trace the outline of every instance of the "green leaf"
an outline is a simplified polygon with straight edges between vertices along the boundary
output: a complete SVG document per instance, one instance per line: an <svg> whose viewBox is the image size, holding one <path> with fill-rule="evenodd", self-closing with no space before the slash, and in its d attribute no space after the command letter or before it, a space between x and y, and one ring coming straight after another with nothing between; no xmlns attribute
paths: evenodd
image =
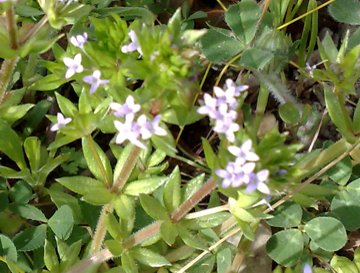
<svg viewBox="0 0 360 273"><path fill-rule="evenodd" d="M180 205L181 199L181 178L180 171L178 166L176 166L170 175L164 187L163 198L165 206L166 207L168 211L174 211Z"/></svg>
<svg viewBox="0 0 360 273"><path fill-rule="evenodd" d="M117 214L122 220L130 219L134 218L135 212L135 207L133 199L125 195L122 194L118 196L113 200L114 207Z"/></svg>
<svg viewBox="0 0 360 273"><path fill-rule="evenodd" d="M359 1L355 0L337 0L329 6L329 11L331 16L337 21L343 23L355 25L359 25L360 23L360 5Z"/></svg>
<svg viewBox="0 0 360 273"><path fill-rule="evenodd" d="M198 236L193 235L190 231L181 225L178 225L177 228L178 234L185 244L193 248L202 250L206 249L206 242L203 240Z"/></svg>
<svg viewBox="0 0 360 273"><path fill-rule="evenodd" d="M335 93L331 90L330 86L324 84L324 91L326 106L328 110L330 117L332 121L336 126L340 133L345 137L348 142L353 143L357 140L353 133L352 128L352 123L349 116L347 112L345 114L342 110L342 106L340 104L339 99Z"/></svg>
<svg viewBox="0 0 360 273"><path fill-rule="evenodd" d="M303 251L304 244L302 235L300 231L296 229L289 229L285 230L275 233L268 241L266 247L267 252L270 257L279 264L287 267L295 265L298 261Z"/></svg>
<svg viewBox="0 0 360 273"><path fill-rule="evenodd" d="M220 273L227 272L227 270L231 267L233 255L232 256L232 252L230 248L224 248L219 251L218 251L216 255L217 267L217 273Z"/></svg>
<svg viewBox="0 0 360 273"><path fill-rule="evenodd" d="M311 220L305 225L304 230L313 241L321 248L327 251L336 251L340 249L345 245L347 240L347 236L346 231L342 223L338 220L334 218L330 217L318 217Z"/></svg>
<svg viewBox="0 0 360 273"><path fill-rule="evenodd" d="M289 202L288 202L283 205L277 208L273 214L274 217L268 220L267 219L267 223L271 226L282 227L294 227L298 226L301 222L302 216L302 210L300 205L295 203Z"/></svg>
<svg viewBox="0 0 360 273"><path fill-rule="evenodd" d="M43 247L45 242L47 225L43 224L38 226L28 228L14 236L13 241L16 247L19 251L30 251Z"/></svg>
<svg viewBox="0 0 360 273"><path fill-rule="evenodd" d="M190 268L185 272L189 273L210 273L214 272L215 259L215 255L209 254L207 255L206 255L202 258Z"/></svg>
<svg viewBox="0 0 360 273"><path fill-rule="evenodd" d="M51 201L55 204L57 208L59 208L63 205L67 205L72 209L72 213L74 218L74 222L79 224L82 220L82 214L79 202L79 200L75 197L65 192L63 192L64 188L57 184L55 184L47 190L48 194L50 195Z"/></svg>
<svg viewBox="0 0 360 273"><path fill-rule="evenodd" d="M355 264L351 260L346 257L338 256L339 255L334 255L330 262L330 266L338 273L358 273L359 271Z"/></svg>
<svg viewBox="0 0 360 273"><path fill-rule="evenodd" d="M83 200L91 204L96 205L104 205L108 203L112 202L112 200L116 194L111 192L110 189L104 188L99 188L97 189L92 189L83 196L82 199Z"/></svg>
<svg viewBox="0 0 360 273"><path fill-rule="evenodd" d="M32 189L25 181L21 180L15 183L10 190L9 194L10 198L16 202L17 203L25 204L29 202L29 200L31 200L33 195L32 190Z"/></svg>
<svg viewBox="0 0 360 273"><path fill-rule="evenodd" d="M202 138L202 146L204 150L205 158L207 164L210 169L214 169L217 161L217 157L211 146L209 142L206 138Z"/></svg>
<svg viewBox="0 0 360 273"><path fill-rule="evenodd" d="M123 239L124 233L121 228L121 226L112 213L109 213L106 218L105 224L107 230L113 239L119 240Z"/></svg>
<svg viewBox="0 0 360 273"><path fill-rule="evenodd" d="M54 90L58 88L62 85L67 82L67 81L68 80L63 77L59 77L58 74L50 74L38 80L29 87L31 90L40 91L50 91Z"/></svg>
<svg viewBox="0 0 360 273"><path fill-rule="evenodd" d="M25 139L24 144L24 148L26 155L29 160L30 165L31 169L33 172L39 169L42 162L41 161L41 141L36 137L29 137Z"/></svg>
<svg viewBox="0 0 360 273"><path fill-rule="evenodd" d="M34 206L28 204L26 205L15 203L14 203L10 205L10 210L14 212L20 216L26 219L28 219L36 221L47 222L47 219L41 210L40 210Z"/></svg>
<svg viewBox="0 0 360 273"><path fill-rule="evenodd" d="M79 256L81 250L82 244L82 240L79 240L75 242L68 247L66 249L61 257L60 270L60 272L67 272L67 270L79 260L78 256Z"/></svg>
<svg viewBox="0 0 360 273"><path fill-rule="evenodd" d="M349 156L347 156L339 162L326 173L332 181L336 182L338 184L343 186L346 185L352 174L352 164L351 160Z"/></svg>
<svg viewBox="0 0 360 273"><path fill-rule="evenodd" d="M272 59L274 55L273 55L270 51L258 48L251 48L244 51L240 59L239 63L245 67L253 69L258 69L262 70Z"/></svg>
<svg viewBox="0 0 360 273"><path fill-rule="evenodd" d="M360 100L359 100L356 106L353 118L353 122L352 122L354 130L354 131L356 134L360 132ZM358 29L360 30L360 28ZM360 31L358 32L360 33Z"/></svg>
<svg viewBox="0 0 360 273"><path fill-rule="evenodd" d="M139 248L131 251L133 258L145 265L152 266L150 267L155 267L170 266L171 264L166 258L158 254L157 253L145 248Z"/></svg>
<svg viewBox="0 0 360 273"><path fill-rule="evenodd" d="M279 114L282 120L289 124L293 125L299 122L300 120L300 113L298 107L294 104L290 102L288 102L279 106Z"/></svg>
<svg viewBox="0 0 360 273"><path fill-rule="evenodd" d="M181 201L184 201L190 198L196 191L200 189L203 184L205 178L205 174L203 173L193 178L189 181L186 183L184 191L183 200Z"/></svg>
<svg viewBox="0 0 360 273"><path fill-rule="evenodd" d="M227 30L220 29L216 28L212 28L207 31L207 33L201 37L201 44L202 50L206 57L208 59L212 62L218 63L226 61L233 57L244 49L244 44L239 40L233 37L233 33Z"/></svg>
<svg viewBox="0 0 360 273"><path fill-rule="evenodd" d="M71 177L64 177L56 179L57 182L74 192L83 195L89 194L90 192L94 192L98 190L105 189L105 187L103 183L95 179L83 176L73 176Z"/></svg>
<svg viewBox="0 0 360 273"><path fill-rule="evenodd" d="M122 245L119 241L115 240L106 240L104 243L105 245L115 257L117 257L121 255L123 251L124 250ZM115 271L115 273L120 272L124 272L122 271ZM106 271L107 273L110 271Z"/></svg>
<svg viewBox="0 0 360 273"><path fill-rule="evenodd" d="M111 165L109 160L107 156L96 142L92 138L91 136L86 136L82 138L83 153L89 169L94 176L99 180L105 182L109 185L111 183L113 175ZM104 169L105 173L102 172ZM97 156L94 155L97 154Z"/></svg>
<svg viewBox="0 0 360 273"><path fill-rule="evenodd" d="M242 0L241 2L235 5L231 5L225 13L225 20L228 25L235 34L239 40L243 42L244 44L248 44L252 41L255 36L257 28L259 18L260 18L261 9L255 1L251 0Z"/></svg>
<svg viewBox="0 0 360 273"><path fill-rule="evenodd" d="M165 221L161 224L160 229L160 234L164 241L170 246L174 244L175 242L175 240L178 235L177 229L176 228L174 224L170 221Z"/></svg>
<svg viewBox="0 0 360 273"><path fill-rule="evenodd" d="M59 263L56 251L50 241L46 240L45 239L44 254L44 261L45 265L50 272L58 273L59 267Z"/></svg>
<svg viewBox="0 0 360 273"><path fill-rule="evenodd" d="M22 143L19 137L16 133L5 121L1 120L0 121L0 135L5 136L6 136L6 138L4 137L0 138L0 151L4 153L5 154L18 165L20 169L24 169L26 168L26 164L24 159L22 147Z"/></svg>
<svg viewBox="0 0 360 273"><path fill-rule="evenodd" d="M201 229L212 228L218 226L223 223L232 216L231 215L231 214L227 212L218 212L208 215L201 216L194 218L196 219L186 220L188 221L186 224L187 228L194 229Z"/></svg>
<svg viewBox="0 0 360 273"><path fill-rule="evenodd" d="M126 184L123 191L124 193L125 194L133 196L138 196L141 194L149 194L153 192L167 181L167 177L161 177L153 176L155 177L150 177L145 179L134 181Z"/></svg>
<svg viewBox="0 0 360 273"><path fill-rule="evenodd" d="M63 205L58 209L48 221L49 226L58 238L64 240L68 239L71 234L74 225L74 221L72 212L71 208L67 205Z"/></svg>
<svg viewBox="0 0 360 273"><path fill-rule="evenodd" d="M0 108L0 114L1 118L11 123L12 123L20 119L25 116L25 115L30 109L34 107L34 106L35 105L26 103L27 104L18 105L4 108Z"/></svg>
<svg viewBox="0 0 360 273"><path fill-rule="evenodd" d="M15 262L17 261L17 250L14 244L11 240L11 239L6 236L2 234L0 234L0 257L5 257Z"/></svg>
<svg viewBox="0 0 360 273"><path fill-rule="evenodd" d="M137 265L132 257L128 252L124 252L121 256L121 262L122 266L126 273L137 273L138 271Z"/></svg>
<svg viewBox="0 0 360 273"><path fill-rule="evenodd" d="M331 215L340 220L347 230L354 231L360 228L360 208L359 201L360 195L356 192L346 189L347 190L340 191L333 199L331 203Z"/></svg>
<svg viewBox="0 0 360 273"><path fill-rule="evenodd" d="M140 201L141 205L146 213L151 217L154 219L159 220L168 220L169 218L168 213L158 200L148 195L142 194L140 194Z"/></svg>

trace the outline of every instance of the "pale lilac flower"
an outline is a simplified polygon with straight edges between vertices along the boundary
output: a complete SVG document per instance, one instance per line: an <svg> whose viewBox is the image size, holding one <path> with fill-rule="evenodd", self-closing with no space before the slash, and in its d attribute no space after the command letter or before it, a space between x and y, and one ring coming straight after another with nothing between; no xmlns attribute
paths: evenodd
<svg viewBox="0 0 360 273"><path fill-rule="evenodd" d="M140 136L140 129L141 129L136 122L134 122L130 119L125 119L127 120L123 123L119 121L114 121L114 124L118 132L115 142L118 144L122 143L126 140L128 140L133 144L145 150L146 146L139 140Z"/></svg>
<svg viewBox="0 0 360 273"><path fill-rule="evenodd" d="M213 128L214 131L218 133L224 133L229 142L233 142L235 141L235 137L234 133L238 131L240 127L237 123L233 122L236 120L237 114L236 112L232 110L228 110L228 105L224 104L223 104L219 106L218 110L215 114L216 116L214 120L215 120L215 124Z"/></svg>
<svg viewBox="0 0 360 273"><path fill-rule="evenodd" d="M112 103L111 102L110 107L114 112L113 114L117 117L124 117L130 115L133 117L139 111L141 107L139 104L136 104L134 98L130 95L129 95L126 100L124 104L114 103Z"/></svg>
<svg viewBox="0 0 360 273"><path fill-rule="evenodd" d="M313 272L311 266L307 263L306 263L303 270L303 273L312 273Z"/></svg>
<svg viewBox="0 0 360 273"><path fill-rule="evenodd" d="M141 109L140 105L136 104L133 97L131 95L127 97L126 101L123 105L116 103L111 103L110 108L114 111L114 115L118 117L124 117L126 122L114 121L114 124L118 132L115 142L119 144L123 143L125 140L129 140L133 144L143 149L147 148L140 140L146 140L150 138L155 135L163 136L167 134L166 130L160 127L159 125L161 118L160 114L156 116L150 121L147 116L143 114L138 117L135 122L135 114Z"/></svg>
<svg viewBox="0 0 360 273"><path fill-rule="evenodd" d="M228 148L229 152L235 156L236 156L237 159L235 160L239 160L243 162L248 161L255 161L259 160L259 159L258 155L254 152L252 150L252 141L250 140L248 140L244 142L241 147L233 146L229 146Z"/></svg>
<svg viewBox="0 0 360 273"><path fill-rule="evenodd" d="M130 30L128 34L129 38L130 36L131 41L130 43L121 47L121 51L124 53L130 53L128 52L139 51L137 52L141 55L143 55L137 36L134 30Z"/></svg>
<svg viewBox="0 0 360 273"><path fill-rule="evenodd" d="M65 126L67 124L71 122L73 120L70 118L66 118L62 115L63 114L59 112L58 114L57 112L57 123L56 123L49 129L52 131L56 131L60 129L60 128Z"/></svg>
<svg viewBox="0 0 360 273"><path fill-rule="evenodd" d="M75 73L79 73L83 72L84 69L82 65L81 64L82 57L80 53L79 53L75 55L74 59L73 59L66 57L63 60L64 63L67 67L67 71L65 77L67 79L72 77Z"/></svg>
<svg viewBox="0 0 360 273"><path fill-rule="evenodd" d="M70 39L70 41L74 46L82 49L87 40L88 36L86 32L85 32L81 35L72 36Z"/></svg>
<svg viewBox="0 0 360 273"><path fill-rule="evenodd" d="M236 187L237 187L248 184L250 182L251 176L250 176L252 173L255 167L255 163L252 162L244 164L239 164L236 162L228 162L227 166L226 166L225 170L221 169L220 169L215 172L219 177L223 178L222 185L225 188L229 186Z"/></svg>
<svg viewBox="0 0 360 273"><path fill-rule="evenodd" d="M234 94L235 96L239 96L241 92L242 92L248 89L250 87L247 85L239 85L238 87L232 79L227 79L225 83L226 86L228 90L230 89L234 89Z"/></svg>
<svg viewBox="0 0 360 273"><path fill-rule="evenodd" d="M250 177L251 179L246 189L246 192L250 193L256 190L268 195L270 194L270 190L266 184L265 182L268 180L269 175L269 171L267 170L262 170L255 174L251 174Z"/></svg>
<svg viewBox="0 0 360 273"><path fill-rule="evenodd" d="M223 104L225 104L229 106L229 109L235 109L237 106L237 101L235 95L235 89L233 88L224 90L219 87L215 86L214 89L214 93L217 98L217 105L219 106Z"/></svg>
<svg viewBox="0 0 360 273"><path fill-rule="evenodd" d="M138 118L137 123L140 128L140 133L143 139L147 139L151 138L152 135L158 135L163 136L167 134L165 129L161 128L159 125L160 119L161 121L161 116L157 115L152 121L148 121L147 117L144 115L142 115Z"/></svg>
<svg viewBox="0 0 360 273"><path fill-rule="evenodd" d="M197 112L204 115L208 115L210 118L215 119L216 119L218 115L217 104L217 99L213 97L206 93L204 96L204 105L198 108Z"/></svg>
<svg viewBox="0 0 360 273"><path fill-rule="evenodd" d="M306 72L307 70L312 78L314 75L313 73L316 68L317 68L317 64L311 66L309 63L306 63L306 68L305 66Z"/></svg>
<svg viewBox="0 0 360 273"><path fill-rule="evenodd" d="M95 70L92 75L85 76L83 77L83 81L91 85L90 90L90 92L91 94L95 92L101 84L102 85L106 84L110 81L108 80L104 80L100 79L101 73L99 70Z"/></svg>

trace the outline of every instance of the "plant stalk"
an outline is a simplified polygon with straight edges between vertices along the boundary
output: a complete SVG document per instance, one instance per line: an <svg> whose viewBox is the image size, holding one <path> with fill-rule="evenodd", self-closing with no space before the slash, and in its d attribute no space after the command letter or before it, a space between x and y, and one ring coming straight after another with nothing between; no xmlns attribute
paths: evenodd
<svg viewBox="0 0 360 273"><path fill-rule="evenodd" d="M104 205L102 209L100 214L92 241L90 254L95 255L100 251L107 231L106 226L106 220L108 215L113 212L114 208L112 203ZM140 147L133 146L129 154L128 158L125 162L118 177L116 181L111 188L111 191L115 193L119 192L123 188L137 162L137 159L141 151ZM89 138L93 141L91 137Z"/></svg>
<svg viewBox="0 0 360 273"><path fill-rule="evenodd" d="M7 59L6 58L3 62L1 66L0 73L0 104L2 103L5 97L7 89L16 66L19 60L18 56L13 58Z"/></svg>

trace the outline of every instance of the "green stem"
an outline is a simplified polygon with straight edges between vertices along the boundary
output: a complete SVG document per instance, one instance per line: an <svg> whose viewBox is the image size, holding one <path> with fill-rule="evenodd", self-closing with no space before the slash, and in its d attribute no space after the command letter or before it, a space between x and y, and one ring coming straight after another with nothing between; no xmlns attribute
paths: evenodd
<svg viewBox="0 0 360 273"><path fill-rule="evenodd" d="M90 253L93 255L98 252L99 252L102 246L107 231L106 226L106 220L108 215L113 212L113 203L108 204L104 205L101 211L97 224L91 245L91 249ZM111 188L111 191L115 193L119 192L124 186L137 162L137 159L141 151L140 147L133 146L129 154L127 159L124 164L116 181ZM93 146L92 150L95 157L98 157L98 161L100 159L97 153L94 145L90 145L90 147ZM94 144L92 139L89 135L87 137L90 143ZM102 164L98 165L103 168Z"/></svg>
<svg viewBox="0 0 360 273"><path fill-rule="evenodd" d="M111 191L116 193L120 191L124 186L130 176L132 171L136 164L137 160L138 157L142 149L136 146L133 146L126 161L125 161L123 166L116 180L113 184Z"/></svg>
<svg viewBox="0 0 360 273"><path fill-rule="evenodd" d="M11 78L16 66L19 59L18 57L16 57L9 59L5 59L2 64L0 71L0 104L1 104L6 94L7 89L10 82Z"/></svg>
<svg viewBox="0 0 360 273"><path fill-rule="evenodd" d="M256 113L253 130L254 137L256 136L260 126L266 107L268 102L269 92L267 88L263 85L261 85L260 88L257 102Z"/></svg>

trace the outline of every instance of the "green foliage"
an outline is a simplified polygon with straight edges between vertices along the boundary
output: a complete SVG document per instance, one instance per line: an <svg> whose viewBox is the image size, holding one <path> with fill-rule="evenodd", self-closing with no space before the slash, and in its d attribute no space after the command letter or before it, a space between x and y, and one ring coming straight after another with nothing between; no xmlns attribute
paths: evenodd
<svg viewBox="0 0 360 273"><path fill-rule="evenodd" d="M0 97L0 272L127 272L219 272L236 271L241 256L241 271L250 271L267 263L261 270L277 272L302 273L305 264L311 265L314 273L327 271L326 262L337 272L354 273L360 270L360 250L355 248L353 261L341 255L348 238L346 231L353 232L360 228L359 159L358 139L360 128L359 77L360 31L353 26L353 31L345 31L339 42L327 31L320 41L325 21L319 22L317 1L267 1L241 0L224 7L229 1L206 2L186 1L124 0L119 7L113 1L88 0L84 1L28 0L0 2L0 38L1 42ZM336 21L359 26L359 4L351 0L337 0L327 9ZM199 111L199 105L209 107L212 129ZM157 126L163 128L167 135L151 135ZM316 46L322 62L313 67ZM130 94L141 109L127 104ZM158 124L139 122L146 117L149 121L161 117ZM249 84L244 89L237 94L236 88L241 83ZM68 64L79 54L82 63ZM259 266L252 266L253 257L260 257ZM242 147L246 140L251 140L251 147ZM67 122L58 118L57 112L62 113ZM220 169L228 174L229 185ZM340 134L332 134L333 124ZM215 89L209 100L213 85L223 89ZM226 129L228 120L234 123ZM237 154L233 145L241 149Z"/></svg>
<svg viewBox="0 0 360 273"><path fill-rule="evenodd" d="M338 250L346 244L347 238L345 229L342 223L334 218L330 217L318 217L311 220L306 224L304 228L306 232L309 236L311 240L324 250L329 251L334 251Z"/></svg>

